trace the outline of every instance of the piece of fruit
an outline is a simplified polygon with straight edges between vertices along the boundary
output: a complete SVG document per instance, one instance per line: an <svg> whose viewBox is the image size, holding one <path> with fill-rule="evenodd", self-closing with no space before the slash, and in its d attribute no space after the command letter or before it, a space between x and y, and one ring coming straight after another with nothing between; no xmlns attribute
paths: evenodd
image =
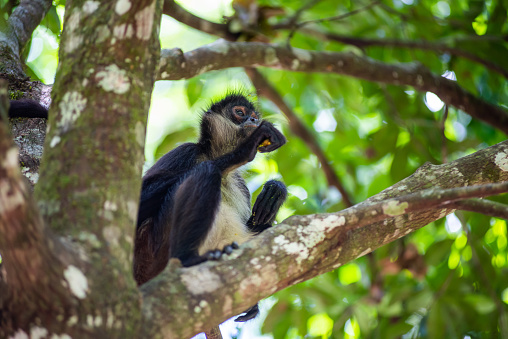
<svg viewBox="0 0 508 339"><path fill-rule="evenodd" d="M266 146L271 145L271 141L270 143L269 139L265 139L258 147L258 151L259 153L259 148L262 147Z"/></svg>

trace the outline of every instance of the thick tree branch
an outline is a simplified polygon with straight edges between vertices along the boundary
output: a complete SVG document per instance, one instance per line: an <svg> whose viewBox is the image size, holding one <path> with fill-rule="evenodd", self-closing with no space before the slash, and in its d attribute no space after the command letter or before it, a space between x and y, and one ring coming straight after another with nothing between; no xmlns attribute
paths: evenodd
<svg viewBox="0 0 508 339"><path fill-rule="evenodd" d="M170 338L186 337L210 327L245 309L260 299L272 294L276 291L331 270L426 225L452 212L451 204L454 200L477 196L484 196L508 191L508 142L504 142L447 164L436 166L428 164L423 166L411 176L364 202L337 213L292 217L281 224L266 231L258 237L243 245L223 262L210 262L190 268L180 268L177 260L171 262L163 273L142 287L144 298L145 327L156 328ZM154 312L170 315L171 319L165 319L164 323L150 316ZM482 185L499 181L503 183L491 185Z"/></svg>
<svg viewBox="0 0 508 339"><path fill-rule="evenodd" d="M2 257L2 284L5 288L0 291L0 324L5 326L4 317L9 313L22 312L26 317L30 317L42 310L49 311L54 305L58 305L61 297L68 297L69 291L64 289L61 283L64 266L63 257L68 264L72 258L53 241L44 228L43 222L35 202L32 198L28 186L21 174L18 163L18 151L13 141L6 122L7 118L8 97L6 83L3 79L0 83L0 251ZM0 325L0 337L5 335Z"/></svg>
<svg viewBox="0 0 508 339"><path fill-rule="evenodd" d="M426 41L404 41L393 39L374 39L355 37L337 34L333 33L321 32L317 30L303 27L309 23L341 19L370 8L380 2L375 1L362 8L353 11L334 18L305 21L306 22L296 23L302 12L315 5L319 1L310 1L296 12L295 15L286 22L273 25L271 28L275 30L282 29L291 29L288 39L289 41L297 30L302 33L314 37L351 45L361 48L376 46L384 47L407 48L426 50L442 53L446 53L467 59L483 65L491 70L500 74L508 79L508 70L490 61L480 57L473 53L446 45L448 44ZM217 24L206 20L190 13L178 5L172 0L165 0L164 9L164 13L171 16L182 23L199 30L222 38L229 41L236 41L240 34L230 32L228 24ZM497 42L501 39L498 37L493 37ZM490 37L480 37L484 40Z"/></svg>
<svg viewBox="0 0 508 339"><path fill-rule="evenodd" d="M23 78L26 76L21 65L20 53L36 27L42 20L51 5L51 0L23 0L16 8L10 16L6 24L0 28L0 53L2 56L2 73L19 78Z"/></svg>
<svg viewBox="0 0 508 339"><path fill-rule="evenodd" d="M273 86L254 68L245 68L246 72L255 86L259 91L260 95L264 96L273 102L284 114L288 120L290 130L296 135L303 140L310 149L317 157L323 169L329 186L333 186L337 188L341 194L345 205L348 207L352 206L353 204L348 194L337 175L334 169L330 164L326 155L319 145L316 139L298 117L285 102Z"/></svg>
<svg viewBox="0 0 508 339"><path fill-rule="evenodd" d="M300 49L289 49L280 46L262 43L229 42L222 40L183 54L180 49L163 50L158 77L161 80L173 80L190 78L209 71L233 67L253 67L261 66L300 72L318 72L342 74L370 81L399 85L409 85L420 91L434 93L447 104L459 108L472 116L489 124L508 134L508 113L503 109L478 98L460 86L456 82L434 74L422 65L418 63L400 64L386 64L364 56L360 56L353 53L316 52Z"/></svg>
<svg viewBox="0 0 508 339"><path fill-rule="evenodd" d="M9 18L8 22L13 33L16 37L20 51L23 48L32 35L33 32L45 16L52 4L52 0L22 0L18 6L15 9Z"/></svg>
<svg viewBox="0 0 508 339"><path fill-rule="evenodd" d="M428 189L390 199L372 203L362 204L358 208L346 210L342 212L331 214L342 215L344 224L343 232L360 228L369 224L383 220L390 216L397 216L409 213L422 211L437 207L445 208L458 203L458 200L483 197L504 193L508 192L508 182L496 183L447 189L435 188ZM312 216L293 216L283 222L289 225L296 225L307 226L313 222ZM464 208L469 204L463 204Z"/></svg>
<svg viewBox="0 0 508 339"><path fill-rule="evenodd" d="M508 78L508 70L488 60L482 58L470 52L456 48L451 47L445 44L427 41L404 41L392 39L374 39L354 37L330 33L324 33L309 29L308 30L302 29L301 32L311 35L323 37L329 40L351 45L361 48L369 47L373 46L418 49L432 51L440 53L446 53L467 59L483 65L491 70L500 74L507 78Z"/></svg>

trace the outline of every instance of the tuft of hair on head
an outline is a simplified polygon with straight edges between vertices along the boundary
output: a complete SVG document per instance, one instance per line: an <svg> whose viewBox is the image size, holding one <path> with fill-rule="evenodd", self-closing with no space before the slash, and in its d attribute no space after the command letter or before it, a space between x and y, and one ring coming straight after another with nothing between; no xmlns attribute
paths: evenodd
<svg viewBox="0 0 508 339"><path fill-rule="evenodd" d="M207 111L220 112L227 107L230 103L236 103L251 108L256 111L258 110L257 99L256 95L248 91L244 88L236 88L232 89L229 89L223 94L219 96L212 98L209 103Z"/></svg>

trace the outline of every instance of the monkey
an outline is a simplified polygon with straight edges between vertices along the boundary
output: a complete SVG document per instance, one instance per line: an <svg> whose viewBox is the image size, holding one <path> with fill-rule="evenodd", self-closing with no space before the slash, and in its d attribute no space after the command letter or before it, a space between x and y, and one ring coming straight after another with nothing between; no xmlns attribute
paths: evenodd
<svg viewBox="0 0 508 339"><path fill-rule="evenodd" d="M34 100L28 99L21 100L11 100L9 109L8 114L9 118L41 118L48 119L48 109L43 106L38 102Z"/></svg>
<svg viewBox="0 0 508 339"><path fill-rule="evenodd" d="M263 153L272 152L286 143L285 137L270 123L262 119L254 104L242 94L232 93L221 100L211 104L201 117L199 140L195 143L185 143L164 155L147 171L143 178L135 238L133 266L135 279L139 286L159 274L167 265L169 258L178 258L184 267L193 266L208 260L219 260L224 252L229 254L242 243L272 226L277 213L287 196L287 190L282 182L274 180L266 182L251 211L250 193L238 169L253 160L258 152ZM259 312L257 304L235 320L243 322L254 318Z"/></svg>

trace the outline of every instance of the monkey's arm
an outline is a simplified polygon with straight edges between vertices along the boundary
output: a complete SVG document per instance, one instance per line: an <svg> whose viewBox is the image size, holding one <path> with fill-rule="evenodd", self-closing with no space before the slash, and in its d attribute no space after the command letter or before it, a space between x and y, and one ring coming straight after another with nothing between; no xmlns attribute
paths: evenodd
<svg viewBox="0 0 508 339"><path fill-rule="evenodd" d="M196 163L196 158L197 150L195 144L188 143L180 146L162 157L145 175L143 179L137 223L137 229L139 230L147 219L155 219L159 217L160 212L168 198L168 193L172 192L192 169ZM150 233L154 250L158 249L163 238L164 233L170 231L161 227L160 223L155 222Z"/></svg>
<svg viewBox="0 0 508 339"><path fill-rule="evenodd" d="M24 100L10 101L10 106L8 114L10 118L43 118L48 119L48 110L38 102L33 100L25 99Z"/></svg>
<svg viewBox="0 0 508 339"><path fill-rule="evenodd" d="M271 180L266 182L261 192L258 196L252 210L252 214L247 223L247 225L252 232L259 233L272 226L277 213L287 196L287 190L285 186L281 181Z"/></svg>
<svg viewBox="0 0 508 339"><path fill-rule="evenodd" d="M286 143L285 137L270 123L264 120L252 133L252 134L233 151L222 156L214 160L215 165L220 169L223 174L239 167L253 160L258 151L262 153L272 152ZM265 145L264 140L269 140L269 144Z"/></svg>

